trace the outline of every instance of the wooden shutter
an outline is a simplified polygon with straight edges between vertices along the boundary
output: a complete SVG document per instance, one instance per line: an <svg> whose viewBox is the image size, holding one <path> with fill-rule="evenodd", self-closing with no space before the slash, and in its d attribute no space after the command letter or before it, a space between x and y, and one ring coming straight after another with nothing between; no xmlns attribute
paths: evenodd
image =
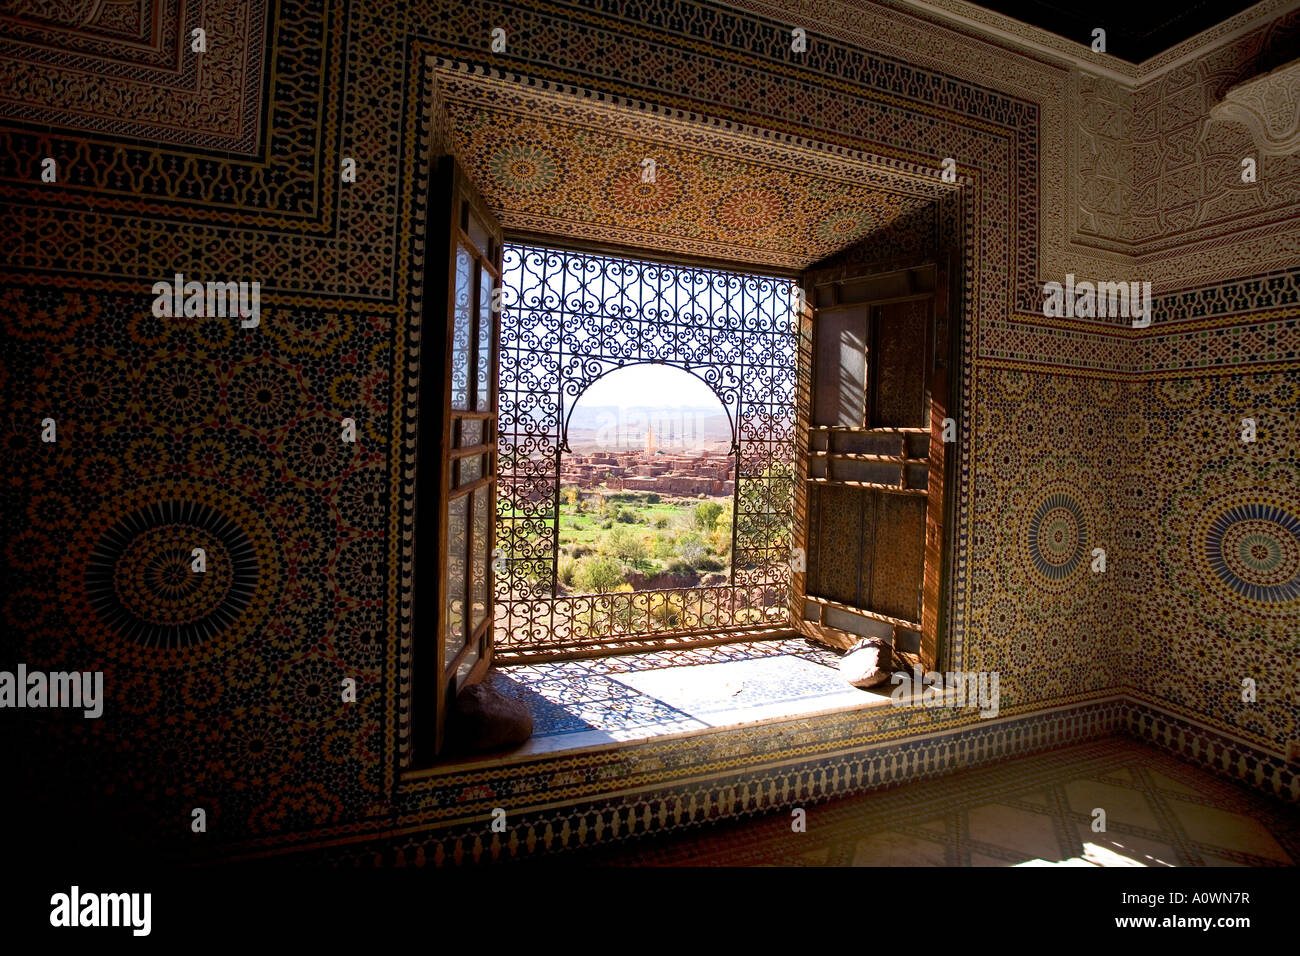
<svg viewBox="0 0 1300 956"><path fill-rule="evenodd" d="M803 412L807 424L800 547L806 555L806 572L796 576L795 621L803 634L843 648L868 635L889 639L904 659L933 670L937 663L949 518L945 492L950 464L942 438L948 411L951 345L947 262L872 272L836 269L806 274L803 284L810 308L809 348L803 361L811 381Z"/></svg>
<svg viewBox="0 0 1300 956"><path fill-rule="evenodd" d="M502 230L471 183L452 157L441 157L431 182L417 431L415 590L413 601L413 741L416 763L426 763L441 751L449 704L460 689L483 678L491 662L493 639L492 561L496 504L499 311L493 311L493 293L500 285Z"/></svg>

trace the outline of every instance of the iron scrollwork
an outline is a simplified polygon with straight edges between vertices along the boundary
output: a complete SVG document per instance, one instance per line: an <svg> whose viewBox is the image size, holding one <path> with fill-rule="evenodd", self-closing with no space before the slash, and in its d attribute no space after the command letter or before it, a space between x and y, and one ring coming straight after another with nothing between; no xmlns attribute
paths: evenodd
<svg viewBox="0 0 1300 956"><path fill-rule="evenodd" d="M499 462L496 587L496 649L507 660L512 652L563 651L589 646L652 645L688 634L784 624L789 614L790 542L794 498L796 330L791 303L792 282L783 279L507 243L504 252L500 348ZM597 379L617 369L640 363L660 363L691 372L712 388L730 418L736 463L731 578L726 585L585 595L556 595L561 463L567 448L567 417L584 391Z"/></svg>

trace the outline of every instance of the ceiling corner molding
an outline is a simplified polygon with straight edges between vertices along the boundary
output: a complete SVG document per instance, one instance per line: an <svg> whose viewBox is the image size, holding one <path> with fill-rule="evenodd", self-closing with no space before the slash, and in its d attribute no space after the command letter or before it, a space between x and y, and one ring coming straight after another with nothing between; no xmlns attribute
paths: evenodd
<svg viewBox="0 0 1300 956"><path fill-rule="evenodd" d="M1297 0L1264 0L1138 64L1092 51L1087 44L1071 40L964 0L804 0L805 4L822 10L839 6L849 10L867 4L911 11L937 18L959 33L1033 52L1050 59L1063 60L1082 71L1107 77L1133 88L1152 82L1165 73L1206 57L1212 52L1248 33L1272 22L1295 8ZM763 0L727 0L733 6L748 7Z"/></svg>
<svg viewBox="0 0 1300 956"><path fill-rule="evenodd" d="M1256 146L1263 156L1288 156L1300 149L1300 59L1282 67L1244 82L1228 90L1223 99L1211 109L1210 119L1225 122L1239 122L1247 127Z"/></svg>

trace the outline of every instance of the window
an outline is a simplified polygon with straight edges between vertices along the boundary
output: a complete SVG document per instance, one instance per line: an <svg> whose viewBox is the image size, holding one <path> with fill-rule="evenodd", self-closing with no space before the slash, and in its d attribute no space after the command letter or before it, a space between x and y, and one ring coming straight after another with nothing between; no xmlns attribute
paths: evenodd
<svg viewBox="0 0 1300 956"><path fill-rule="evenodd" d="M789 627L795 460L797 341L792 280L507 243L504 250L501 332L496 648L504 659L592 648L647 646L738 628ZM670 366L694 377L711 391L727 419L727 454L733 463L730 496L733 545L725 581L708 585L580 594L560 579L565 457L573 455L573 410L586 390L603 377L646 363Z"/></svg>
<svg viewBox="0 0 1300 956"><path fill-rule="evenodd" d="M953 460L946 452L953 330L948 320L948 263L880 269L838 267L791 278L504 242L499 225L453 159L442 158L432 190L423 337L436 351L423 353L417 436L410 764L427 764L441 749L449 704L463 687L483 678L494 658L504 663L800 633L844 648L862 636L884 636L928 668L935 667L942 616ZM580 447L581 404L611 382L649 370L660 376L660 391L688 391L662 375L702 390L717 442L713 451L681 453L688 430L698 445L698 422L647 419L630 457L626 432L610 449ZM625 533L618 578L594 571L579 578L561 558L576 559L576 528L564 512L586 491L598 492L604 520L634 524L662 502L660 487L684 505L695 495L700 533L673 539L682 554L649 556Z"/></svg>

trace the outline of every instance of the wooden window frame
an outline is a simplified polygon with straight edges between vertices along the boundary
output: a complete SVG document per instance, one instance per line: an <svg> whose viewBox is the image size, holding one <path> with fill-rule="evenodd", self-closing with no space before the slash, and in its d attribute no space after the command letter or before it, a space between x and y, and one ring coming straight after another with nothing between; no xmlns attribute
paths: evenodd
<svg viewBox="0 0 1300 956"><path fill-rule="evenodd" d="M959 254L955 249L938 256L910 257L853 268L811 270L802 277L806 303L801 321L799 429L806 442L798 461L796 545L806 557L804 566L796 571L791 616L793 626L805 636L843 649L865 636L881 636L903 651L902 657L929 670L944 667L949 653L947 637L955 514L956 443L943 443L944 418L957 419L951 406L959 388L962 359L958 302ZM845 306L837 294L845 281L874 282L883 288L903 275L908 285L893 294L864 297L851 305L868 308L868 335L875 334L870 310L883 305L930 299L934 301L925 353L932 365L926 384L929 424L913 428L867 427L872 408L878 406L879 376L870 376L872 343L867 343L864 419L861 428L813 425L819 385L815 336L820 310ZM899 617L810 593L810 575L815 569L819 515L813 507L819 484L869 489L880 494L924 495L926 499L924 540L916 543L922 554L919 612L915 619ZM831 475L830 459L859 457L884 466L883 455L835 454L830 431L878 436L897 431L901 437L898 484L839 480L812 474L814 460L826 459L826 476ZM908 468L921 462L910 458L906 434L928 432L928 447L925 457L927 481L925 490L908 488ZM827 622L827 617L845 624L845 613L875 622L861 634ZM927 267L935 269L932 288L918 288L914 278ZM814 449L814 434L827 433L825 452Z"/></svg>
<svg viewBox="0 0 1300 956"><path fill-rule="evenodd" d="M479 408L477 374L485 271L493 289L500 288L501 228L464 171L452 156L441 156L432 165L424 283L426 293L417 417L412 618L411 713L411 770L431 766L443 751L450 703L458 691L483 679L492 663L495 620L492 543L495 535L496 429L500 319L489 292L490 339L486 382L490 398L486 408ZM466 549L463 588L464 643L451 656L447 655L449 542L448 514L454 502L465 500ZM453 408L457 253L463 247L470 256L469 327L465 408ZM485 552L482 556L486 590L484 619L473 625L472 602L476 497L487 487ZM463 422L482 421L482 433L472 446L459 445ZM463 463L478 456L482 473L462 484L458 481ZM441 350L440 363L430 345Z"/></svg>

